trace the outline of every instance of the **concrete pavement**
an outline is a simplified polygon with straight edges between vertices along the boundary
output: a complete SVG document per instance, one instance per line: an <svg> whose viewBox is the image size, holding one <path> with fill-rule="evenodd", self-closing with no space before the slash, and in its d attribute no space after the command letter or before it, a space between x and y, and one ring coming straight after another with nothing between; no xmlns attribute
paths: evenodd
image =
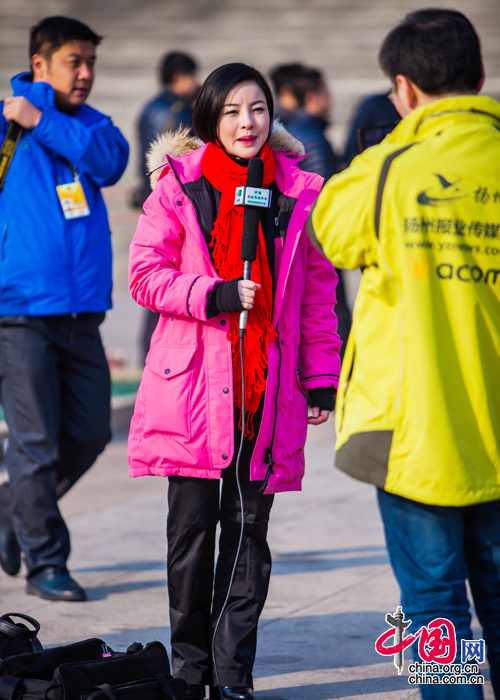
<svg viewBox="0 0 500 700"><path fill-rule="evenodd" d="M405 674L399 677L391 659L379 656L374 649L375 639L386 630L385 613L394 612L400 597L388 563L373 489L350 479L332 468L334 429L332 423L308 429L307 466L303 492L278 494L273 507L269 538L274 560L268 601L261 619L255 677L257 700L331 700L335 698L377 700L417 700L419 694L407 681L407 670L410 653L406 651ZM68 643L97 635L114 649L123 650L132 641L146 642L157 639L169 645L168 600L166 586L166 480L156 477L128 478L125 442L118 441L111 444L93 468L63 500L61 505L71 531L73 548L69 566L76 579L87 589L89 600L84 603L49 602L24 594L24 576L10 578L0 572L0 605L2 612L15 611L31 614L42 623L40 638L45 646ZM484 697L494 698L489 687ZM476 625L473 638L481 637Z"/></svg>

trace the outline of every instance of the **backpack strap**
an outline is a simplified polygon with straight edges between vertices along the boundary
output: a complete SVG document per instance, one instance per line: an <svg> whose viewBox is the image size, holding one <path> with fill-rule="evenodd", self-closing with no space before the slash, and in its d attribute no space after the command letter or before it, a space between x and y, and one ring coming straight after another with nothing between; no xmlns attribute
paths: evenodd
<svg viewBox="0 0 500 700"><path fill-rule="evenodd" d="M167 677L164 673L159 673L154 676L159 682L161 689L168 700L176 700L176 696L171 686Z"/></svg>
<svg viewBox="0 0 500 700"><path fill-rule="evenodd" d="M110 700L117 700L116 695L114 694L112 686L109 684L103 684L95 687L98 689L96 693L92 693L92 695L87 697L91 698L97 698L101 695Z"/></svg>
<svg viewBox="0 0 500 700"><path fill-rule="evenodd" d="M17 689L18 691L19 687L23 680L22 678L12 676L8 675L4 675L0 677L0 700L12 700L18 696Z"/></svg>
<svg viewBox="0 0 500 700"><path fill-rule="evenodd" d="M118 700L113 688L110 684L105 683L100 685L96 686L96 690L91 695L87 696L87 700L93 700L103 696L109 700ZM158 681L161 690L166 700L176 700L176 696L171 686L167 677L164 673L159 673L154 675L154 678ZM0 695L0 700L3 700L1 693Z"/></svg>
<svg viewBox="0 0 500 700"><path fill-rule="evenodd" d="M0 632L14 638L21 638L32 641L37 635L40 630L40 623L31 616L15 612L11 613L7 613L1 616L0 617ZM18 617L29 623L34 629L29 629L23 623L17 624L12 620L12 617Z"/></svg>
<svg viewBox="0 0 500 700"><path fill-rule="evenodd" d="M11 121L0 150L0 193L3 188L8 169L24 129L18 124L15 121Z"/></svg>

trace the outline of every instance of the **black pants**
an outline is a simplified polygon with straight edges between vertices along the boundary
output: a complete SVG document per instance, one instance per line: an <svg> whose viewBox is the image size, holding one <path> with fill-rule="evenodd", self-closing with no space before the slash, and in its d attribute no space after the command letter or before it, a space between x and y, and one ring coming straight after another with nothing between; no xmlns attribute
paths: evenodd
<svg viewBox="0 0 500 700"><path fill-rule="evenodd" d="M75 317L69 315L48 317L1 317L0 322L0 395L10 433L5 459L10 481L0 486L0 507L10 510L13 528L26 560L28 576L47 565L65 566L70 552L69 532L56 502L88 470L110 439L110 374L99 332L105 314L82 314Z"/></svg>
<svg viewBox="0 0 500 700"><path fill-rule="evenodd" d="M236 479L236 454L232 464L224 470L221 490L219 480L174 476L169 478L167 534L168 544L168 572L173 674L193 684L216 684L211 655L211 637L226 596L240 536L241 523L240 502ZM245 522L243 542L227 608L223 616L215 639L215 656L222 685L253 687L252 672L255 658L258 620L267 596L271 569L271 556L267 541L267 531L273 496L258 493L261 483L249 481L249 465L254 443L245 439L240 468L240 480L244 504ZM219 553L214 577L216 527L220 520ZM236 431L236 447L240 437Z"/></svg>

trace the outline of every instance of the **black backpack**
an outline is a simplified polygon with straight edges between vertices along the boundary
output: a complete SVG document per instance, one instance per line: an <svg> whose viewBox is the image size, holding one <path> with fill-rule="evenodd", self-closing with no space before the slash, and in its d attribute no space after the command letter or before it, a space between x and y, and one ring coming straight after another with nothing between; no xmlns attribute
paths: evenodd
<svg viewBox="0 0 500 700"><path fill-rule="evenodd" d="M114 652L101 639L93 638L75 643L33 652L26 648L23 653L6 656L0 663L0 700L185 700L185 682L171 677L168 656L165 647L158 641L149 642L144 646L138 642L130 645L126 652ZM22 615L11 613L1 619L7 618L8 628L12 636L11 625L19 627L11 621L10 616L19 616L32 624L34 629L29 631L28 641L32 644L40 627L37 621ZM16 640L22 639L14 634Z"/></svg>

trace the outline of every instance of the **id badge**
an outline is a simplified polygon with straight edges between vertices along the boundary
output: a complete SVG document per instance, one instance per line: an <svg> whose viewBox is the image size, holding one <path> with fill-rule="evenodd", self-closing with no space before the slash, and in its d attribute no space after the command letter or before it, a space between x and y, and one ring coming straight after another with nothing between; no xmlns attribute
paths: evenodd
<svg viewBox="0 0 500 700"><path fill-rule="evenodd" d="M80 180L55 186L66 219L73 219L88 216L90 212Z"/></svg>

